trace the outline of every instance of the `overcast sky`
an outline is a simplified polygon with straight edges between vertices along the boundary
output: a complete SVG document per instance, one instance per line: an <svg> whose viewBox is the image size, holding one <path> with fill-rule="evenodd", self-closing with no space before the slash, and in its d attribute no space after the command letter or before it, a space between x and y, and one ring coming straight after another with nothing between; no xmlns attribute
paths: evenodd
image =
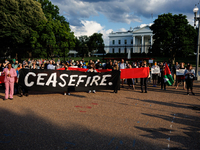
<svg viewBox="0 0 200 150"><path fill-rule="evenodd" d="M71 29L75 34L76 36L85 35L89 36L96 32L104 33L104 40L106 44L108 39L107 37L111 31L124 31L129 30L130 27L134 28L134 27L153 23L157 16L164 13L183 14L187 16L189 22L193 25L193 9L195 5L199 3L199 0L50 0L60 8L60 13L65 16L70 24Z"/></svg>

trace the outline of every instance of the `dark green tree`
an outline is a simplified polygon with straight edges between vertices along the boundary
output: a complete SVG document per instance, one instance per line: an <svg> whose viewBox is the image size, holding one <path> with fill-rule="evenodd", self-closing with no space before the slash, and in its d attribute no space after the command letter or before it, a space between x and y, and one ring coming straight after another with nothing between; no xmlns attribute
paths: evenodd
<svg viewBox="0 0 200 150"><path fill-rule="evenodd" d="M8 55L12 54L13 55L18 54L19 56L20 57L26 53L26 48L30 48L29 37L30 39L31 31L38 25L40 21L45 20L46 20L46 18L42 10L41 5L40 3L33 0L0 0L0 19L1 17L0 26L0 44L1 48L0 51L4 53L4 55L7 51L9 46L10 51L9 51Z"/></svg>
<svg viewBox="0 0 200 150"><path fill-rule="evenodd" d="M42 8L45 15L48 20L40 22L40 25L36 27L38 28L36 30L32 31L31 43L34 50L34 56L47 57L61 56L65 57L69 51L69 49L73 49L75 46L75 37L69 26L69 24L64 17L59 14L59 10L58 6L52 4L51 1L47 0L37 0L41 5Z"/></svg>
<svg viewBox="0 0 200 150"><path fill-rule="evenodd" d="M89 50L88 45L89 41L89 37L85 35L82 36L78 37L80 38L76 38L76 43L75 47L79 54L80 55L83 57L86 55L88 55Z"/></svg>
<svg viewBox="0 0 200 150"><path fill-rule="evenodd" d="M47 0L34 0L37 1L42 4L41 5L41 6L46 17L47 17L51 16L52 19L61 21L63 23L67 23L65 17L59 14L59 7L55 5L53 5L51 1Z"/></svg>
<svg viewBox="0 0 200 150"><path fill-rule="evenodd" d="M98 50L98 53L104 53L104 42L102 36L104 35L100 33L95 33L89 37L89 43L88 41L89 51L92 52L94 50Z"/></svg>
<svg viewBox="0 0 200 150"><path fill-rule="evenodd" d="M47 17L50 19L42 21L42 22L37 26L36 31L32 31L31 42L32 45L31 45L34 50L34 54L35 56L44 57L49 57L51 58L55 56L67 56L67 54L70 48L75 46L74 40L74 36L73 32L68 32L69 28L69 25L66 23L62 23L58 20L54 20L50 17Z"/></svg>
<svg viewBox="0 0 200 150"><path fill-rule="evenodd" d="M154 37L153 35L154 40L155 40L152 48L152 52L159 55L161 54L166 56L166 55L171 57L174 63L176 55L177 56L187 56L194 53L197 40L197 33L195 29L189 24L187 19L186 16L181 14L177 15L173 15L170 13L166 14L158 15L158 19L155 20L153 25L149 28L153 31Z"/></svg>
<svg viewBox="0 0 200 150"><path fill-rule="evenodd" d="M103 34L99 33L94 33L93 35L89 36L89 37L85 35L83 36L81 36L74 41L76 41L75 48L79 53L79 55L84 56L84 55L88 55L89 52L93 52L93 50L98 50L98 53L103 53L105 52L104 49L103 37L102 39Z"/></svg>

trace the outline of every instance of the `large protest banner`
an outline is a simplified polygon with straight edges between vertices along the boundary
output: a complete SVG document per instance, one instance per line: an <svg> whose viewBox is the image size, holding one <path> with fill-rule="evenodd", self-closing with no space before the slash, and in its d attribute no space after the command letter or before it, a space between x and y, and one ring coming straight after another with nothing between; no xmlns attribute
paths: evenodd
<svg viewBox="0 0 200 150"><path fill-rule="evenodd" d="M20 74L19 79L19 85L28 90L41 91L56 92L75 91L79 91L98 90L110 90L119 89L120 83L120 71L113 71L102 73L84 72L76 71L54 70L35 70L21 69L19 73Z"/></svg>
<svg viewBox="0 0 200 150"><path fill-rule="evenodd" d="M145 67L143 68L138 68L124 69L120 69L121 73L121 79L125 79L136 78L147 78L149 75L149 67ZM77 68L73 68L69 67L68 70L73 70L80 71L84 72L88 70L89 69ZM96 69L97 72L105 72L112 71L112 69ZM62 69L57 69L59 70L63 70L66 68L60 68Z"/></svg>
<svg viewBox="0 0 200 150"><path fill-rule="evenodd" d="M121 69L121 79L125 79L138 78L147 78L149 75L149 67L146 67L142 68L137 68L125 69Z"/></svg>

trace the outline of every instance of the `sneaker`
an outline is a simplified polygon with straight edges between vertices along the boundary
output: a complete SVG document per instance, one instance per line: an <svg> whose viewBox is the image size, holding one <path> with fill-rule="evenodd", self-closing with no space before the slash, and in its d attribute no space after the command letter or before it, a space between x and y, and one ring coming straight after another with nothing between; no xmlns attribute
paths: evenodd
<svg viewBox="0 0 200 150"><path fill-rule="evenodd" d="M147 93L147 91L144 92Z"/></svg>
<svg viewBox="0 0 200 150"><path fill-rule="evenodd" d="M189 93L186 94L189 95Z"/></svg>
<svg viewBox="0 0 200 150"><path fill-rule="evenodd" d="M163 88L160 89L163 90Z"/></svg>
<svg viewBox="0 0 200 150"><path fill-rule="evenodd" d="M93 89L93 93L96 93L95 89L94 91Z"/></svg>
<svg viewBox="0 0 200 150"><path fill-rule="evenodd" d="M70 93L67 94L70 95Z"/></svg>
<svg viewBox="0 0 200 150"><path fill-rule="evenodd" d="M165 89L164 89L165 91L167 90Z"/></svg>
<svg viewBox="0 0 200 150"><path fill-rule="evenodd" d="M3 101L4 99L4 101L8 99L4 98Z"/></svg>
<svg viewBox="0 0 200 150"><path fill-rule="evenodd" d="M10 98L10 100L13 100L13 98Z"/></svg>
<svg viewBox="0 0 200 150"><path fill-rule="evenodd" d="M194 95L196 94L192 92L192 95Z"/></svg>
<svg viewBox="0 0 200 150"><path fill-rule="evenodd" d="M63 94L66 95L66 92Z"/></svg>
<svg viewBox="0 0 200 150"><path fill-rule="evenodd" d="M91 90L89 90L88 93L91 93Z"/></svg>
<svg viewBox="0 0 200 150"><path fill-rule="evenodd" d="M124 88L124 86L121 87Z"/></svg>

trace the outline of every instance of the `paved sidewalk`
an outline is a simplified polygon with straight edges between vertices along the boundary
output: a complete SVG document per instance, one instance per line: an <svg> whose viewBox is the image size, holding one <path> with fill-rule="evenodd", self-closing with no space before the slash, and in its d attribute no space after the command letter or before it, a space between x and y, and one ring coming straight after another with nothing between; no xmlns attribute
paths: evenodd
<svg viewBox="0 0 200 150"><path fill-rule="evenodd" d="M186 95L186 91L182 89L181 85L177 91L174 87L167 87L167 91L160 90L160 86L155 88L150 83L148 93L140 93L140 86L136 85L136 90L134 91L126 86L120 90L118 94L110 93L113 91L104 91L91 94L80 92L73 93L69 96L65 96L59 93L48 93L30 92L30 96L21 98L15 95L13 101L9 100L6 101L0 100L0 149L3 150L79 150L154 150L175 149L200 150L200 82L194 82L194 88L195 96L190 95ZM4 97L4 91L1 89L0 98Z"/></svg>

